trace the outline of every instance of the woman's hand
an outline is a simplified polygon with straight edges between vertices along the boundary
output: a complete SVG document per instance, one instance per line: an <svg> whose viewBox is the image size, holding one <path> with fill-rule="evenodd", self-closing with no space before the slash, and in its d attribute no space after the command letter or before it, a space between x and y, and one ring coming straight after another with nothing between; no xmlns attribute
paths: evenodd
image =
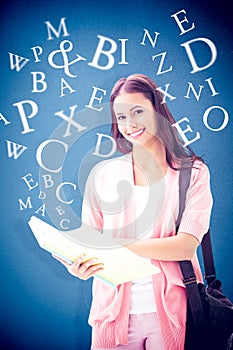
<svg viewBox="0 0 233 350"><path fill-rule="evenodd" d="M86 259L85 255L81 255L75 260L73 264L70 264L58 257L54 255L52 255L55 259L61 262L67 269L70 274L83 280L86 280L93 276L97 273L103 271L104 268L103 263L99 263L97 259L96 258L92 258L87 260Z"/></svg>

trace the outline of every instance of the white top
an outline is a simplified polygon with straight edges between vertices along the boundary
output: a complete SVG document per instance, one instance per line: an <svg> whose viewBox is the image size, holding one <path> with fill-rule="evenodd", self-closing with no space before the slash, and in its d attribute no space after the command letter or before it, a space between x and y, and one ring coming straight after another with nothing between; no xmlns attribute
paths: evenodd
<svg viewBox="0 0 233 350"><path fill-rule="evenodd" d="M160 186L162 180L150 186L134 186L134 195L136 210L136 236L142 239L148 239L152 237L153 227L157 218L159 214L159 208L162 208L161 203L164 199L164 191L160 189L164 185ZM130 314L137 314L155 312L156 310L156 305L155 301L152 281L152 277L148 275L148 277L132 281ZM149 257L143 259L150 261ZM152 216L153 211L156 215Z"/></svg>

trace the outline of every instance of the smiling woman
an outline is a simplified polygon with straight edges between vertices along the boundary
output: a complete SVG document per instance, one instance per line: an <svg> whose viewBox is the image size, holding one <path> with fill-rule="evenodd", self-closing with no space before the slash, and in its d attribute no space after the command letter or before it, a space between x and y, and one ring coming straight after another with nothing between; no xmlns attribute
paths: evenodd
<svg viewBox="0 0 233 350"><path fill-rule="evenodd" d="M92 349L141 350L183 350L185 345L187 295L178 261L183 260L192 260L198 282L203 280L196 253L197 248L208 228L212 206L212 198L210 189L208 168L201 159L189 148L183 146L176 129L172 126L174 119L163 100L162 94L158 91L155 83L147 76L135 74L117 81L111 93L112 133L118 148L124 155L98 163L89 176L86 185L82 211L82 222L110 235L126 247L149 261L160 269L161 273L120 285L114 289L94 277L92 306L88 322L92 327ZM179 172L188 167L192 167L190 186L188 190L185 209L179 228L178 234L176 234L176 222L178 214L179 192ZM80 258L70 266L61 261L71 274L85 280L95 275L102 267L101 262L94 264L92 260L83 262ZM129 202L128 191L116 191L125 180L131 186L132 194ZM111 210L112 200L118 193L120 206ZM105 196L111 199L108 206L104 200Z"/></svg>
<svg viewBox="0 0 233 350"><path fill-rule="evenodd" d="M141 74L135 74L125 78L121 78L114 86L110 99L112 112L112 134L117 143L118 150L123 153L127 153L132 151L134 138L132 136L132 131L139 132L139 126L147 130L147 137L150 132L152 144L156 140L163 144L166 155L166 163L172 168L174 168L174 162L182 160L193 161L197 158L191 148L187 147L184 148L182 143L179 138L177 130L173 126L175 120L167 106L163 101L163 96L152 79ZM127 132L123 125L128 125L129 130L131 122L131 129L131 138L127 137Z"/></svg>
<svg viewBox="0 0 233 350"><path fill-rule="evenodd" d="M134 177L135 185L147 185L148 178L150 184L158 180L158 174L161 178L166 172L167 168L167 164L164 157L164 148L158 133L158 126L156 113L150 100L145 97L143 93L130 93L122 92L115 98L113 107L117 122L117 127L119 132L124 138L132 144L133 149L134 171ZM154 171L154 166L158 167L162 170L161 175ZM146 150L147 154L146 157L142 157L141 152ZM142 163L142 159L147 159L147 167ZM153 156L154 153L158 153L156 157ZM140 170L140 163L142 167Z"/></svg>
<svg viewBox="0 0 233 350"><path fill-rule="evenodd" d="M131 94L127 93L122 93L115 98L114 105L114 111L117 119L118 127L119 132L127 139L132 142L135 140L139 139L139 142L143 142L142 134L144 138L148 137L154 139L157 132L156 123L156 117L154 109L152 103L141 93L135 93ZM147 140L145 138L144 142Z"/></svg>

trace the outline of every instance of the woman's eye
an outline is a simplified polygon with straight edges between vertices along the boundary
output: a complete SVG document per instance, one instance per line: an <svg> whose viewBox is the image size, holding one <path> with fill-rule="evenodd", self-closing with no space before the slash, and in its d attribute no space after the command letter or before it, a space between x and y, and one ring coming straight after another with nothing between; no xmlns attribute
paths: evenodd
<svg viewBox="0 0 233 350"><path fill-rule="evenodd" d="M136 116L144 112L143 111L142 109L139 109L134 111L134 115L136 115Z"/></svg>
<svg viewBox="0 0 233 350"><path fill-rule="evenodd" d="M124 120L126 117L123 115L121 115L117 117L117 120L120 121Z"/></svg>

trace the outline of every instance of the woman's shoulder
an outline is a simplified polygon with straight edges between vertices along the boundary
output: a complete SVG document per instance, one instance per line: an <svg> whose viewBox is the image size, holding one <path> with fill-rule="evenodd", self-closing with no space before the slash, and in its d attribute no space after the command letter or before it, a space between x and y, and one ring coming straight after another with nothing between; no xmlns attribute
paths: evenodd
<svg viewBox="0 0 233 350"><path fill-rule="evenodd" d="M173 169L171 169L172 175L173 173L173 178L179 178L180 173L181 171L191 167L191 182L196 181L200 179L209 179L210 175L209 167L208 166L203 159L197 159L192 163L183 163L182 165L180 164L175 164L174 168L178 169L177 170Z"/></svg>
<svg viewBox="0 0 233 350"><path fill-rule="evenodd" d="M191 170L190 186L198 186L204 184L208 184L210 181L210 173L208 165L202 160L201 159L197 159L193 162Z"/></svg>
<svg viewBox="0 0 233 350"><path fill-rule="evenodd" d="M192 168L192 173L195 174L196 174L196 176L203 174L208 174L209 176L209 168L207 164L202 160L197 159L197 160L194 161Z"/></svg>

